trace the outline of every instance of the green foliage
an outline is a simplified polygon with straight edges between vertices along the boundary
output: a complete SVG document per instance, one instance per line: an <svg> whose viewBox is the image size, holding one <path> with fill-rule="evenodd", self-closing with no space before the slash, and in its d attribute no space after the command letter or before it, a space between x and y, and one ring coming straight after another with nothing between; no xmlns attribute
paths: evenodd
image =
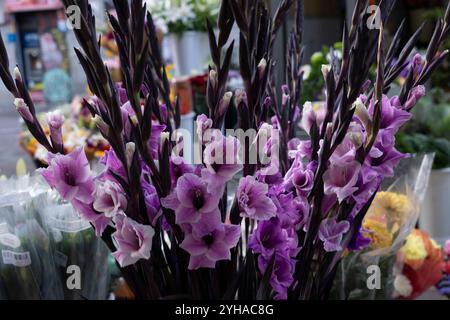
<svg viewBox="0 0 450 320"><path fill-rule="evenodd" d="M432 152L436 153L434 167L436 169L450 167L450 107L449 98L441 89L432 89L427 96L423 98L415 108L413 112L413 119L405 128L402 132L397 135L397 146L400 151L408 153L428 153Z"/></svg>
<svg viewBox="0 0 450 320"><path fill-rule="evenodd" d="M322 51L315 52L310 59L310 64L303 67L305 72L304 79L302 86L301 104L303 104L307 101L315 101L323 99L323 89L325 84L321 69L322 69L322 65L330 64L330 58L329 56L330 50L328 46L323 46ZM338 42L333 45L333 48L338 59L342 58L341 57L342 47L342 42Z"/></svg>

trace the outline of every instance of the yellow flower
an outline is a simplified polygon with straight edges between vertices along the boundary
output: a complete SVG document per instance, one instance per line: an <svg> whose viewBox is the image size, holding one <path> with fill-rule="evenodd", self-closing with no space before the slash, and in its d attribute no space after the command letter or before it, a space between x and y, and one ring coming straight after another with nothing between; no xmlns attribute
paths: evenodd
<svg viewBox="0 0 450 320"><path fill-rule="evenodd" d="M377 217L382 218L386 221L386 225L387 229L391 234L395 234L400 228L403 224L408 215L413 209L411 202L407 196L405 195L392 192L378 192L367 214L367 217Z"/></svg>
<svg viewBox="0 0 450 320"><path fill-rule="evenodd" d="M420 261L426 258L428 254L426 246L423 240L422 235L413 230L413 232L407 237L404 246L399 251L404 255L405 260L418 260Z"/></svg>
<svg viewBox="0 0 450 320"><path fill-rule="evenodd" d="M393 240L393 236L389 231L387 227L386 222L376 217L369 217L364 220L363 224L363 228L368 230L369 232L364 235L371 240L370 244L371 248L376 249L385 248L391 246Z"/></svg>

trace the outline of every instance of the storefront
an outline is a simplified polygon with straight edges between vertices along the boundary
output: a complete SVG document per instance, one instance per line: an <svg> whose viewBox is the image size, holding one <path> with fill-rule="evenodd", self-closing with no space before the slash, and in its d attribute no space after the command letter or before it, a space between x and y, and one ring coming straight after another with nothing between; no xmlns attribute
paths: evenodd
<svg viewBox="0 0 450 320"><path fill-rule="evenodd" d="M66 39L66 22L63 7L60 0L7 0L5 4L5 12L11 15L17 36L16 41L16 49L17 61L23 71L23 75L35 101L52 105L68 102L71 98L70 64Z"/></svg>

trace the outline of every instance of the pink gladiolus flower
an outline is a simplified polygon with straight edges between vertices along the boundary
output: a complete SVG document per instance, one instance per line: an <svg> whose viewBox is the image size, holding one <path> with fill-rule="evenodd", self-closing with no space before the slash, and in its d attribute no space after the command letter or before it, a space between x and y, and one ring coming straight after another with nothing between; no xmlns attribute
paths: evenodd
<svg viewBox="0 0 450 320"><path fill-rule="evenodd" d="M92 175L90 170L89 163L86 157L83 147L79 147L69 154L67 155L55 154L49 154L49 168L39 170L44 178L50 186L58 191L63 199L69 201L76 200L83 203L90 204L93 200L93 194L95 187Z"/></svg>
<svg viewBox="0 0 450 320"><path fill-rule="evenodd" d="M214 230L221 224L221 218L218 206L221 196L221 194L207 192L207 183L193 173L187 173L178 180L176 187L170 195L161 199L161 203L165 207L175 211L175 222L180 225L187 224L192 225L193 232L201 236Z"/></svg>
<svg viewBox="0 0 450 320"><path fill-rule="evenodd" d="M100 237L103 233L107 226L111 223L111 219L107 217L103 214L96 212L93 208L92 203L88 204L81 202L77 200L72 200L71 204L81 217L87 221L89 221L94 227L97 236Z"/></svg>
<svg viewBox="0 0 450 320"><path fill-rule="evenodd" d="M115 241L115 243L117 250L112 254L118 262L121 267L125 267L133 264L142 259L148 259L150 258L152 243L152 239L154 235L154 229L150 226L140 224L124 215L118 214L115 219L116 225L116 232L114 232L112 236Z"/></svg>
<svg viewBox="0 0 450 320"><path fill-rule="evenodd" d="M223 194L225 183L231 180L242 168L239 158L239 153L240 145L239 140L233 137L225 137L217 138L207 145L204 151L204 161L206 168L202 170L201 174L203 179L208 183L208 192Z"/></svg>
<svg viewBox="0 0 450 320"><path fill-rule="evenodd" d="M120 185L108 180L104 182L97 185L95 193L95 199L93 205L94 209L104 214L107 218L112 218L119 213L123 212L126 208L127 204L127 200L124 191Z"/></svg>

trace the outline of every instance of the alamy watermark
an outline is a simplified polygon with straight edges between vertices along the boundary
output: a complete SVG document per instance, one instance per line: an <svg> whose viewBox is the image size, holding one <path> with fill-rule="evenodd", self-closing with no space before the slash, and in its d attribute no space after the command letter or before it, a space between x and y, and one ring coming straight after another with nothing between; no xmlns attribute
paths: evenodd
<svg viewBox="0 0 450 320"><path fill-rule="evenodd" d="M369 30L380 29L381 29L382 24L381 13L380 7L377 5L371 5L367 7L366 12L369 16L367 19L366 25Z"/></svg>
<svg viewBox="0 0 450 320"><path fill-rule="evenodd" d="M66 8L66 17L67 15L66 25L68 30L81 29L81 10L79 6L75 5L71 5Z"/></svg>

